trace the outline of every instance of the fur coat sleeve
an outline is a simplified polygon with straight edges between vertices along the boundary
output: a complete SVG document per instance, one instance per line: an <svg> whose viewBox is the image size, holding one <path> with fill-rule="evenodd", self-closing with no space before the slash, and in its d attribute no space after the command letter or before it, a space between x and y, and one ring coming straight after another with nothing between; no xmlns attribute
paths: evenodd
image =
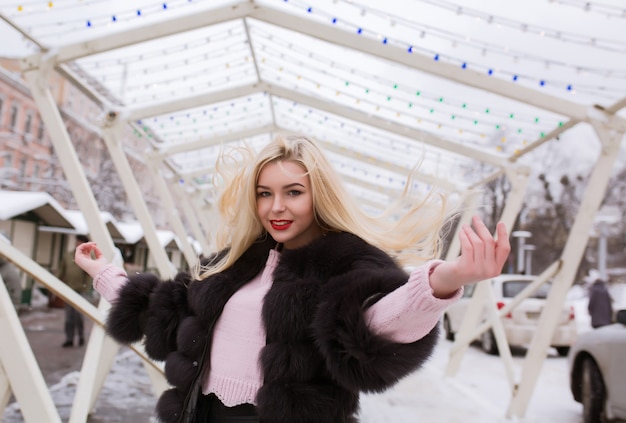
<svg viewBox="0 0 626 423"><path fill-rule="evenodd" d="M145 334L145 346L147 354L152 358L160 361L165 359L167 355L177 349L177 330L182 321L190 314L187 302L187 287L191 280L190 275L182 271L175 278L164 283L155 274L138 274L130 277L129 282L122 287L118 298L107 319L107 333L123 345L141 341Z"/></svg>
<svg viewBox="0 0 626 423"><path fill-rule="evenodd" d="M434 327L429 334L416 342L403 344L389 340L370 331L365 321L365 310L385 295L408 282L408 273L401 268L384 252L351 235L341 234L336 241L331 238L325 246L323 241L314 247L321 247L318 251L313 250L311 254L318 269L331 275L323 287L312 323L315 341L333 378L341 385L350 390L380 392L395 384L403 377L422 366L432 353L438 339L438 328Z"/></svg>

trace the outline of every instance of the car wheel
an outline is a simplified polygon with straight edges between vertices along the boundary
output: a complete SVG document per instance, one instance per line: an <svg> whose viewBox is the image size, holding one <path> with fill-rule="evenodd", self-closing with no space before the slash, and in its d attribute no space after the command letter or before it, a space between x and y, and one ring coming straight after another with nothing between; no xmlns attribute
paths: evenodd
<svg viewBox="0 0 626 423"><path fill-rule="evenodd" d="M450 321L448 316L444 314L443 325L445 335L445 339L450 341L454 341L455 337L453 332L452 331Z"/></svg>
<svg viewBox="0 0 626 423"><path fill-rule="evenodd" d="M486 353L494 355L498 353L498 350L494 335L491 330L486 330L481 336L481 347Z"/></svg>
<svg viewBox="0 0 626 423"><path fill-rule="evenodd" d="M559 347L556 347L557 352L559 356L564 357L568 355L570 348L569 346L563 346Z"/></svg>
<svg viewBox="0 0 626 423"><path fill-rule="evenodd" d="M582 380L581 385L584 423L599 423L604 421L603 416L603 412L606 396L603 380L599 370L595 362L592 359L588 358L583 361L582 368Z"/></svg>

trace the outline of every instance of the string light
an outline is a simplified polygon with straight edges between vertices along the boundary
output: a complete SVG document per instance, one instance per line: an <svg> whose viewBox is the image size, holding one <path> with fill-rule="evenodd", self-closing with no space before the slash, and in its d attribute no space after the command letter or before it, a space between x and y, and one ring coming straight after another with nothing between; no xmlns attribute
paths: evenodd
<svg viewBox="0 0 626 423"><path fill-rule="evenodd" d="M527 23L503 17L493 15L479 10L466 7L462 7L446 0L418 0L424 3L446 10L457 15L464 15L475 18L488 24L497 24L501 27L508 27L514 29L518 29L524 32L531 32L541 36L550 37L565 42L584 45L589 43L590 38L576 33L570 33L536 25L531 25ZM394 22L398 22L407 27L415 29L421 29L425 28L429 33L451 41L452 34L443 31L437 28L419 24L413 20L406 19L400 16L393 15ZM626 46L623 40L616 40L602 39L600 43L599 48L615 52L622 53L626 50ZM368 7L368 13L381 17L388 17L390 13L372 7ZM612 7L610 14L616 17L625 18L624 10L617 7ZM354 1L350 0L341 0L354 7L357 7ZM577 1L581 4L592 4L583 0L572 0Z"/></svg>
<svg viewBox="0 0 626 423"><path fill-rule="evenodd" d="M35 17L46 12L46 20L38 21L36 26L31 27L32 34L42 37L52 36L61 37L71 34L82 28L94 28L114 22L129 21L144 18L159 13L186 7L193 7L194 3L190 0L170 0L158 4L148 5L139 9L128 9L116 11L114 20L112 15L104 13L86 17L68 18L68 16L84 16L84 11L98 9L90 9L86 6L109 5L109 0L85 0L77 2L56 3L51 1L34 2L26 9L23 4L18 4L16 8L21 18L28 17ZM51 19L53 11L59 14L58 21ZM110 7L103 7L102 10L106 10Z"/></svg>
<svg viewBox="0 0 626 423"><path fill-rule="evenodd" d="M383 84L387 85L390 82L381 80L377 76L373 76L368 74L363 74L364 78L369 80L374 79ZM320 69L314 69L322 73L328 74L328 73L323 65L318 68ZM322 58L313 56L312 58L316 60L321 60L323 63L324 59ZM315 67L315 65L307 64L306 67L310 69ZM352 74L359 74L360 72L355 71L351 69L350 72ZM365 93L370 93L369 88L364 88ZM416 93L417 97L421 95L421 91L417 91ZM398 89L398 84L394 84L394 89ZM306 52L301 52L305 55L308 55L310 53ZM331 72L334 74L336 73L336 69ZM298 51L292 51L292 53L298 53ZM340 67L338 64L335 68ZM350 85L350 83L347 84Z"/></svg>
<svg viewBox="0 0 626 423"><path fill-rule="evenodd" d="M493 46L483 43L482 51L486 52L488 48L490 52L500 54L504 52L507 56L514 55L517 59L522 58L529 61L538 61L545 64L545 60L523 52L514 52L507 48L503 50L501 46ZM394 22L399 22L408 27L414 28L418 24L400 17L394 16ZM399 45L403 45L412 52L416 50L416 45L397 40L393 40L393 44ZM349 22L342 20L343 25L350 28L359 28L358 34L363 34L367 31L361 26L354 25ZM384 18L389 18L389 13L371 8L367 9L374 14ZM587 71L601 76L607 73L608 69L601 69L587 68ZM469 67L470 63L464 60L460 60L450 55L446 57L453 62L458 62L461 66L465 62L465 68ZM593 92L597 95L604 95L611 90L606 87L599 87ZM626 44L622 42L618 42L622 44L610 50L620 52L626 51ZM575 68L572 65L561 62L553 62L553 65L571 69ZM512 77L514 74L519 76L519 72L502 71L500 73L504 76L510 75ZM324 16L332 16L331 14L317 8L315 13ZM433 56L437 61L443 59L440 53L434 53ZM433 33L441 30L431 27L426 27L427 30ZM461 37L467 45L472 40L467 37ZM390 37L384 37L387 44L392 44L392 40ZM472 65L477 68L484 67L484 64L476 63ZM342 1L356 7L353 1L343 0ZM550 86L557 87L562 83L556 81ZM567 41L561 31L560 36L562 41ZM446 35L438 34L436 35L442 38L446 38ZM531 80L535 78L528 76L525 80ZM293 2L289 4L300 7ZM421 34L426 34L423 28ZM381 35L372 33L375 37ZM566 90L573 93L573 90ZM447 33L447 37L452 36Z"/></svg>
<svg viewBox="0 0 626 423"><path fill-rule="evenodd" d="M323 57L313 56L312 59L319 60L322 62L317 69L315 64L306 64L305 67L330 76L336 74L337 69L330 72L327 71L327 67L323 65L324 60ZM376 79L379 83L393 86L394 90L399 90L403 88L397 84L392 84L388 81L382 81L379 77L368 74L363 74L364 79ZM358 85L360 85L350 81L346 83L345 79L342 83L343 86L347 86L358 89ZM421 91L411 91L410 88L403 91L408 92L415 92L416 96L421 96ZM308 52L296 50L291 53L301 53L308 57ZM370 88L363 87L364 92L367 94L371 93ZM411 104L411 106L406 108L413 108L415 105L409 101L407 101L406 105ZM501 114L504 116L509 117L509 112ZM358 75L361 72L355 71L354 74ZM465 108L467 108L467 102L462 102L465 104ZM336 64L336 68L341 68L342 67ZM319 82L315 83L319 88ZM352 73L353 70L347 69ZM274 40L274 44L278 41ZM378 91L376 94L380 94ZM443 101L442 97L440 101ZM457 102L458 105L461 102ZM431 112L434 112L434 108Z"/></svg>
<svg viewBox="0 0 626 423"><path fill-rule="evenodd" d="M298 114L294 108L307 107L303 105L294 104L288 110L289 114L282 114L278 111L280 117L291 121L297 120L297 116L301 116L312 117L320 123L324 123L324 133L327 134L334 129L342 129L341 136L331 137L330 142L341 147L344 151L346 148L337 140L346 139L345 134L359 136L361 141L357 144L351 144L350 151L354 148L362 147L361 151L355 151L356 154L369 162L376 163L382 163L378 157L384 157L391 160L397 164L403 160L409 168L414 157L424 154L434 154L432 147L425 150L419 146L415 146L414 140L401 141L397 138L392 137L390 141L388 134L384 136L376 132L361 125L335 117L331 119L326 115L320 116L324 112L309 110L303 114ZM278 109L285 100L274 99L274 107ZM341 167L346 167L344 162ZM358 171L354 167L353 171ZM380 154L376 154L377 150ZM431 162L435 162L434 158Z"/></svg>
<svg viewBox="0 0 626 423"><path fill-rule="evenodd" d="M404 117L404 113L400 111L396 110L392 107L388 107L384 109L377 104L368 102L374 109L378 113L382 113L391 112L395 113L395 117L401 118ZM435 128L440 130L447 129L456 130L457 128L450 127L442 122L439 122L435 120L428 120ZM497 124L497 128L502 130L505 128ZM471 133L475 131L465 131L462 133ZM456 119L459 117L455 114L452 119ZM435 113L435 109L433 107L430 112ZM342 96L347 96L347 93L341 93ZM481 138L484 138L484 134L480 134Z"/></svg>
<svg viewBox="0 0 626 423"><path fill-rule="evenodd" d="M581 8L587 12L591 13L594 12L609 17L622 18L626 18L626 9L622 8L608 4L598 3L594 2L590 2L586 0L550 0L564 6L570 6L576 8Z"/></svg>

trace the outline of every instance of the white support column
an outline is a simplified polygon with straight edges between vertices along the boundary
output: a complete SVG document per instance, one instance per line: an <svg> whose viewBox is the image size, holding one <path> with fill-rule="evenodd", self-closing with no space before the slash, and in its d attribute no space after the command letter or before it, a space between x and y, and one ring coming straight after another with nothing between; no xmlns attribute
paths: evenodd
<svg viewBox="0 0 626 423"><path fill-rule="evenodd" d="M479 324L484 307L493 307L497 314L495 303L487 301L488 292L491 288L489 281L483 281L478 283L467 310L456 340L450 353L450 357L445 374L448 376L453 376L458 372L463 355L474 338L469 336ZM513 169L506 169L512 187L502 214L501 220L506 226L509 231L512 227L523 203L523 199L527 188L529 177L529 169L525 167L517 167ZM499 333L504 333L499 328L494 328L494 335L500 338ZM494 323L501 326L501 322L498 318ZM502 344L502 340L497 338L498 345ZM505 357L504 365L508 366L507 362ZM512 374L512 369L506 371Z"/></svg>
<svg viewBox="0 0 626 423"><path fill-rule="evenodd" d="M551 338L556 328L566 295L572 284L581 259L586 248L595 215L604 197L624 133L610 132L601 123L593 122L594 127L602 143L603 147L590 176L588 184L581 200L580 207L562 254L563 267L560 272L556 275L545 306L538 322L538 330L533 339L525 357L519 389L515 392L507 412L507 416L523 417L525 413L547 353Z"/></svg>
<svg viewBox="0 0 626 423"><path fill-rule="evenodd" d="M31 70L23 73L28 84L41 116L44 122L57 156L76 200L89 228L92 239L96 240L103 253L109 260L113 260L115 256L115 247L104 222L101 220L98 205L84 173L79 159L76 153L62 117L52 94L46 82L46 74L39 70Z"/></svg>
<svg viewBox="0 0 626 423"><path fill-rule="evenodd" d="M537 276L533 282L526 287L508 303L503 308L499 309L498 314L500 318L504 317L539 288L556 274L562 263L559 259L558 261L552 263L542 274ZM455 353L460 347L470 343L485 331L491 327L491 322L483 322L476 328L462 337L458 336L458 343L451 348L451 353Z"/></svg>
<svg viewBox="0 0 626 423"><path fill-rule="evenodd" d="M87 400L88 407L87 412L93 409L106 378L111 370L116 355L120 348L119 344L105 334L105 330L92 331L89 336L89 340L85 353L85 358L81 371L81 376L76 387L77 392L85 391L90 393L90 397L75 395L74 402L70 415L69 423L78 423L84 421L85 416L85 407L80 406L77 402ZM105 316L111 305L104 300L99 300L98 309ZM104 364L97 361L97 357L105 357L111 361Z"/></svg>
<svg viewBox="0 0 626 423"><path fill-rule="evenodd" d="M96 241L106 257L113 262L115 255L115 247L110 235L104 223L101 219L97 203L82 169L81 164L75 151L61 115L46 80L47 74L38 68L23 72L48 132L71 189L88 225L92 239ZM93 384L89 383L77 391L72 412L78 415L78 421L85 421L92 405L90 399L96 397ZM91 369L95 372L99 368L103 368L107 374L115 356L103 356L100 349L86 348L94 353L84 357L82 369ZM94 327L89 340L104 338L104 329L100 327ZM89 371L81 371L81 380L85 377L89 377Z"/></svg>
<svg viewBox="0 0 626 423"><path fill-rule="evenodd" d="M2 411L5 408L10 392L14 393L16 399L20 406L25 422L30 423L46 422L55 423L61 423L61 419L56 408L34 355L22 327L3 280L0 275L0 331L4 341L0 353L0 393L2 393Z"/></svg>
<svg viewBox="0 0 626 423"><path fill-rule="evenodd" d="M165 206L165 210L169 221L182 246L183 254L189 267L192 268L196 264L198 257L189 241L187 233L180 218L178 206L183 206L175 201L159 169L160 159L147 158L146 163L151 175L156 188L159 193L161 200L164 204L168 204L171 206Z"/></svg>
<svg viewBox="0 0 626 423"><path fill-rule="evenodd" d="M188 222L196 241L200 244L202 253L204 256L208 256L211 252L210 248L206 240L206 236L203 231L196 214L196 210L194 206L194 199L190 197L196 193L195 188L191 194L179 185L175 183L171 185L180 201L177 203L182 207Z"/></svg>
<svg viewBox="0 0 626 423"><path fill-rule="evenodd" d="M84 423L88 417L85 413L91 410L103 383L104 379L109 372L112 362L119 347L111 338L107 337L101 341L99 337L95 342L93 336L104 337L105 332L103 328L105 324L102 303L98 310L84 298L37 263L14 247L5 243L0 243L0 254L7 257L24 272L68 303L94 322L83 365L74 403L69 422ZM158 395L167 387L162 368L148 358L142 346L133 345L129 346L143 359L143 363L152 381L153 392ZM87 358L98 354L105 358L111 357L111 362L106 365L88 360ZM92 353L89 349L102 350ZM85 404L77 404L76 401L83 401ZM20 377L28 377L24 375Z"/></svg>
<svg viewBox="0 0 626 423"><path fill-rule="evenodd" d="M10 399L12 393L7 374L4 371L4 369L0 360L0 416L2 416ZM2 279L0 275L0 280Z"/></svg>
<svg viewBox="0 0 626 423"><path fill-rule="evenodd" d="M196 212L196 215L201 225L204 229L205 237L205 241L209 246L209 252L213 252L217 247L211 242L212 236L216 230L216 220L214 215L215 211L211 209L215 206L208 203L204 197L198 196L191 201Z"/></svg>
<svg viewBox="0 0 626 423"><path fill-rule="evenodd" d="M116 124L117 115L108 114L107 117L108 121L102 131L102 135L115 167L125 189L129 201L143 229L150 252L153 256L159 273L162 278L168 278L175 276L175 270L158 238L155 225L143 198L141 190L134 176L128 160L119 140L118 134L120 129ZM163 207L171 207L167 203Z"/></svg>
<svg viewBox="0 0 626 423"><path fill-rule="evenodd" d="M486 299L487 307L484 308L487 310L487 321L490 323L498 349L500 358L503 364L511 392L515 390L517 385L517 381L515 375L514 365L510 348L503 326L500 313L496 306L496 300L492 289L486 289Z"/></svg>

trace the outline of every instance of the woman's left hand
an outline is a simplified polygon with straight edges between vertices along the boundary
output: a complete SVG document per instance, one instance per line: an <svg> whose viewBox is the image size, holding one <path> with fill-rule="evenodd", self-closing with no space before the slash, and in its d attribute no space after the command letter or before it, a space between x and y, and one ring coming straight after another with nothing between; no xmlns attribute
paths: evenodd
<svg viewBox="0 0 626 423"><path fill-rule="evenodd" d="M430 284L435 296L439 298L445 298L450 296L462 286L467 284L474 283L499 275L510 252L510 245L507 231L505 226L501 221L497 225L496 232L497 238L493 237L479 216L473 216L471 225L464 225L459 234L461 245L461 255L453 260L444 262L435 267L430 277Z"/></svg>

